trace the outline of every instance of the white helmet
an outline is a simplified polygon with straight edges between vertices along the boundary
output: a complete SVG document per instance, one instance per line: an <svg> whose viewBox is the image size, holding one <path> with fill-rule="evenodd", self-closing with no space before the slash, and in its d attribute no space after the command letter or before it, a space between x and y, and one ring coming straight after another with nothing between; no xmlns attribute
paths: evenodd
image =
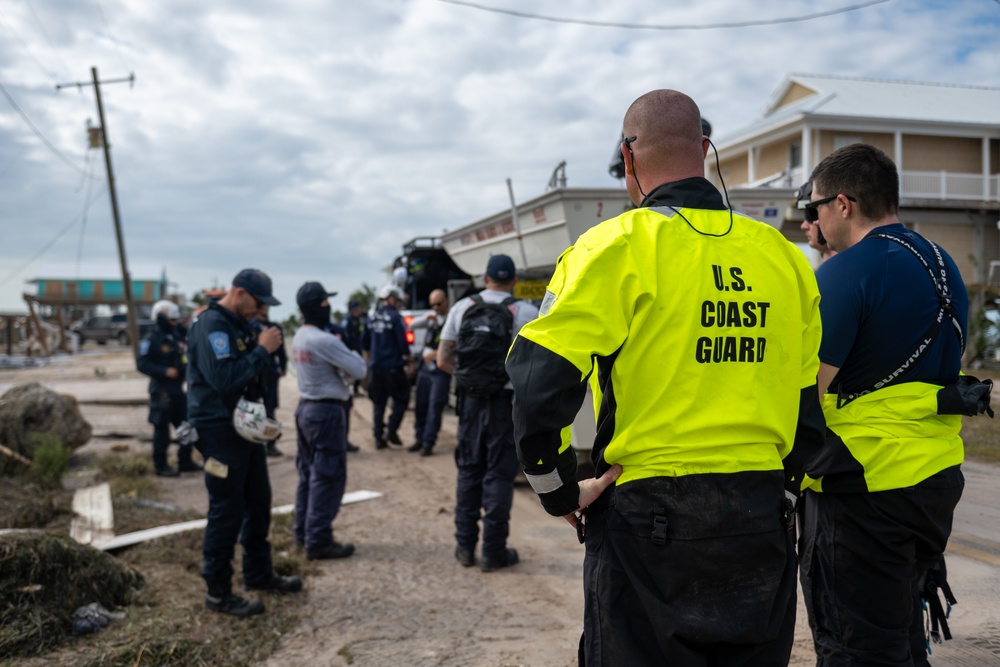
<svg viewBox="0 0 1000 667"><path fill-rule="evenodd" d="M160 300L153 305L151 314L154 321L162 313L168 320L171 319L176 320L180 318L180 311L178 306L174 302L167 300Z"/></svg>
<svg viewBox="0 0 1000 667"><path fill-rule="evenodd" d="M396 267L393 272L392 282L401 288L406 285L408 278L408 272L406 267Z"/></svg>
<svg viewBox="0 0 1000 667"><path fill-rule="evenodd" d="M266 410L263 403L249 401L245 398L241 398L233 414L233 424L238 434L246 440L257 443L264 444L275 440L281 435L282 427L281 423L266 416Z"/></svg>
<svg viewBox="0 0 1000 667"><path fill-rule="evenodd" d="M402 289L391 283L384 286L379 290L378 297L381 300L387 299L390 296L395 296L401 301L405 301L405 294Z"/></svg>

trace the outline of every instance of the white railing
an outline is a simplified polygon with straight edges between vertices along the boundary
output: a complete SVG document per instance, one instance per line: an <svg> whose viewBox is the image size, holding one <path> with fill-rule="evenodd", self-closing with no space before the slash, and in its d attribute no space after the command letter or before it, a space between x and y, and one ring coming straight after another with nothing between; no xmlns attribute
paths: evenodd
<svg viewBox="0 0 1000 667"><path fill-rule="evenodd" d="M958 173L942 171L937 172L919 171L902 171L901 176L901 197L923 199L993 201L1000 200L1000 174L993 174L985 177L981 174Z"/></svg>
<svg viewBox="0 0 1000 667"><path fill-rule="evenodd" d="M900 198L922 199L981 201L1000 201L1000 174L989 175L940 171L935 172L923 171L902 171L900 182ZM796 188L807 179L800 167L792 170L777 173L750 183L738 184L742 188ZM715 183L714 174L708 172L707 177Z"/></svg>

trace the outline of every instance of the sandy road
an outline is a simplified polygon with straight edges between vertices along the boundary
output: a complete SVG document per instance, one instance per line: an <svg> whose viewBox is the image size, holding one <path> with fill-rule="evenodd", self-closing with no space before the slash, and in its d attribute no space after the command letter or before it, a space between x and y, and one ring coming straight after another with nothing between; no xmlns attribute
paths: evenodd
<svg viewBox="0 0 1000 667"><path fill-rule="evenodd" d="M304 617L266 664L270 667L308 665L575 666L583 603L581 585L582 550L571 527L543 512L528 487L517 488L509 543L520 551L522 563L508 570L485 574L474 568L463 568L453 559L454 450L455 416L448 414L435 455L426 459L398 448L375 451L370 431L370 403L362 397L355 402L351 438L363 451L349 456L348 491L366 489L385 493L383 498L345 507L335 523L337 539L355 542L358 552L348 560L319 563L302 596ZM949 579L959 600L950 617L954 640L933 648L932 663L936 666L1000 666L1000 494L995 490L1000 466L966 463L967 489L958 510L948 556ZM79 356L39 369L0 373L0 391L23 381L39 381L78 396L96 434L114 432L146 433L145 407L99 405L93 401L110 398L142 398L146 387L125 352L110 347L97 354ZM287 456L269 461L275 505L293 502L295 485L293 417L296 383L291 375L282 381L282 404L278 415L288 429L281 445ZM178 479L156 479L163 500L204 513L207 498L200 475L185 475ZM814 663L804 609L801 604L791 665L798 667ZM401 432L406 443L412 436L412 413L408 413ZM105 448L113 441L96 438L87 449ZM106 368L104 379L95 379L94 366Z"/></svg>

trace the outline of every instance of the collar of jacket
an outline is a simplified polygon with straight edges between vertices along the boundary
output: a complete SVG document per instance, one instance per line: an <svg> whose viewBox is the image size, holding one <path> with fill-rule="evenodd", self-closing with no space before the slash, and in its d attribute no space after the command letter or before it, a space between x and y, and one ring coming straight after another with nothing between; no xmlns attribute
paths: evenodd
<svg viewBox="0 0 1000 667"><path fill-rule="evenodd" d="M714 210L728 210L725 204L721 194L713 184L703 177L693 177L660 185L652 190L640 204L640 207L649 208L660 206L684 207L688 208Z"/></svg>
<svg viewBox="0 0 1000 667"><path fill-rule="evenodd" d="M251 331L249 322L238 316L233 312L226 308L220 305L217 301L214 301L209 304L209 309L213 310L220 314L224 317L232 324L242 332L250 333Z"/></svg>

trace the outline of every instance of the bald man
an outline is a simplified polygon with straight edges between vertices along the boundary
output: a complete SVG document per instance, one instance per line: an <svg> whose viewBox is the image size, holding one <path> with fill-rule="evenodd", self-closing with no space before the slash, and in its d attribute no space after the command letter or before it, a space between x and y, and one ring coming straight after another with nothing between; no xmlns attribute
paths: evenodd
<svg viewBox="0 0 1000 667"><path fill-rule="evenodd" d="M575 526L586 546L584 570L585 608L581 658L588 665L787 665L793 640L796 586L791 504L784 489L799 495L804 460L820 446L823 425L816 387L820 326L816 280L804 255L772 227L728 210L719 191L703 175L709 140L702 135L699 108L688 96L673 90L655 90L637 99L625 114L622 151L629 194L636 208L591 229L561 256L542 303L540 317L519 330L506 364L514 389L514 423L519 459L545 510ZM577 482L575 452L568 444L568 429L584 400L588 378L595 398L597 433L592 454L596 477Z"/></svg>
<svg viewBox="0 0 1000 667"><path fill-rule="evenodd" d="M430 294L428 299L432 312L411 322L411 328L426 326L421 365L416 379L415 420L415 441L409 448L409 452L420 452L422 456L428 456L432 454L441 425L443 409L447 403L452 375L438 366L438 349L441 339L441 333L449 311L449 302L444 291L436 288Z"/></svg>

